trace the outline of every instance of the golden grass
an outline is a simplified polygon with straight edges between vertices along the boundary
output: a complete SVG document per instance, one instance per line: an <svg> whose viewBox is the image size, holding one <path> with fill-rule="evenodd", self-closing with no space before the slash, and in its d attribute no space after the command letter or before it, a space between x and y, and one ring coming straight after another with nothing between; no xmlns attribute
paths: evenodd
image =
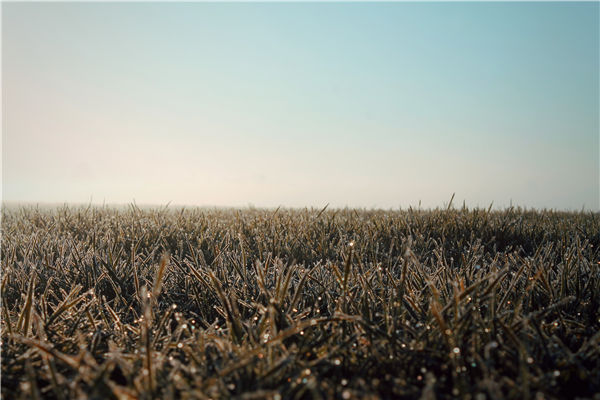
<svg viewBox="0 0 600 400"><path fill-rule="evenodd" d="M62 208L43 212L32 208L3 212L1 253L2 397L9 399L91 399L326 398L473 398L593 398L600 390L600 214L549 211L454 209L451 203L442 210L416 211L316 210L139 210L118 211L106 208Z"/></svg>

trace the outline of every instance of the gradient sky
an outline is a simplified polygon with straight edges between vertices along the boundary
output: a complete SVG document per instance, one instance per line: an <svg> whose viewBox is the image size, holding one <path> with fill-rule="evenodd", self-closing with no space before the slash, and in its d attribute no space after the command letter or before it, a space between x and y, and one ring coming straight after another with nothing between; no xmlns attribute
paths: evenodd
<svg viewBox="0 0 600 400"><path fill-rule="evenodd" d="M4 201L124 203L236 206L293 207L311 206L404 208L422 203L423 207L443 206L456 191L455 203L486 207L515 205L567 209L599 209L599 2L585 3L231 3L2 3L2 193Z"/></svg>

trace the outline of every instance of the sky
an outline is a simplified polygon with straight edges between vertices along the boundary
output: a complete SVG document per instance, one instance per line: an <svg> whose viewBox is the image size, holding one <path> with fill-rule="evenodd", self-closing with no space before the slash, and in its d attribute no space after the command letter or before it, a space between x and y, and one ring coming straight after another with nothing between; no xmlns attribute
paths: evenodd
<svg viewBox="0 0 600 400"><path fill-rule="evenodd" d="M75 203L125 203L249 207L349 207L372 208L443 207L455 192L455 205L508 207L600 210L599 115L599 3L187 3L2 3L2 198L4 202Z"/></svg>

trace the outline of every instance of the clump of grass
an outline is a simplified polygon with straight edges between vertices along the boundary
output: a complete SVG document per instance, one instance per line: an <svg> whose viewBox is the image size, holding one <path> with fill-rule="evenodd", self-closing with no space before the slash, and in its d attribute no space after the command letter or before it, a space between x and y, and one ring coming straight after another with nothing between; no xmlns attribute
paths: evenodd
<svg viewBox="0 0 600 400"><path fill-rule="evenodd" d="M134 206L125 212L106 208L61 208L43 212L36 209L3 210L1 251L2 391L3 398L114 398L118 399L185 398L424 398L591 398L600 391L600 214L525 210L455 209L450 205L439 210L376 211L340 209L296 210L141 210Z"/></svg>

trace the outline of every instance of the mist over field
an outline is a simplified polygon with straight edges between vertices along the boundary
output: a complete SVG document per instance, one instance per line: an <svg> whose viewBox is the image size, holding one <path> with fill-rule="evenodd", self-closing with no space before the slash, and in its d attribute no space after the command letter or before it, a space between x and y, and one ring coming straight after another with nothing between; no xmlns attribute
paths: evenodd
<svg viewBox="0 0 600 400"><path fill-rule="evenodd" d="M119 204L239 207L342 207L374 208L443 207L454 192L456 204L486 208L493 202L495 208L518 207L600 211L598 3L187 3L8 3L3 5L2 68L3 103L3 201L38 203Z"/></svg>

